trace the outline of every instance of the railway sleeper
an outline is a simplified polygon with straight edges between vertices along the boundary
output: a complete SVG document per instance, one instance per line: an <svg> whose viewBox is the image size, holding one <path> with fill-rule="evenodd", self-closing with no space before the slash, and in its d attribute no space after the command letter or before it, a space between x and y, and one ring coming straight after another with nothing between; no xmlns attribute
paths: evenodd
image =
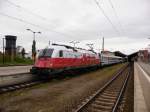
<svg viewBox="0 0 150 112"><path fill-rule="evenodd" d="M94 103L90 105L92 106L90 107L95 108L100 110L104 110L111 111L113 107L114 106L109 106L99 105Z"/></svg>
<svg viewBox="0 0 150 112"><path fill-rule="evenodd" d="M15 90L17 88L12 87L8 87L9 90Z"/></svg>
<svg viewBox="0 0 150 112"><path fill-rule="evenodd" d="M106 99L101 97L97 99L98 101L109 102L115 102L117 100L115 99Z"/></svg>
<svg viewBox="0 0 150 112"><path fill-rule="evenodd" d="M26 85L24 84L19 85L22 87L26 87Z"/></svg>
<svg viewBox="0 0 150 112"><path fill-rule="evenodd" d="M114 102L106 102L97 100L93 103L100 105L109 106L113 106L114 104Z"/></svg>
<svg viewBox="0 0 150 112"><path fill-rule="evenodd" d="M116 97L119 95L116 93L108 93L104 92L103 95L107 96L111 96Z"/></svg>
<svg viewBox="0 0 150 112"><path fill-rule="evenodd" d="M109 91L119 91L121 87L113 87L115 86L112 87L107 89L108 90L109 89Z"/></svg>
<svg viewBox="0 0 150 112"><path fill-rule="evenodd" d="M16 89L22 88L21 87L17 85L13 87L17 88Z"/></svg>
<svg viewBox="0 0 150 112"><path fill-rule="evenodd" d="M112 112L109 110L102 110L104 111L94 108L89 111L84 111L87 112Z"/></svg>
<svg viewBox="0 0 150 112"><path fill-rule="evenodd" d="M105 98L114 99L112 98L116 99L117 95L117 94L108 95L106 94L102 94L101 97Z"/></svg>
<svg viewBox="0 0 150 112"><path fill-rule="evenodd" d="M100 97L104 99L112 100L116 100L116 97L110 96L101 95Z"/></svg>
<svg viewBox="0 0 150 112"><path fill-rule="evenodd" d="M8 88L2 88L1 91L6 92L4 91L8 91Z"/></svg>
<svg viewBox="0 0 150 112"><path fill-rule="evenodd" d="M105 93L113 94L117 94L121 91L117 90L106 90Z"/></svg>

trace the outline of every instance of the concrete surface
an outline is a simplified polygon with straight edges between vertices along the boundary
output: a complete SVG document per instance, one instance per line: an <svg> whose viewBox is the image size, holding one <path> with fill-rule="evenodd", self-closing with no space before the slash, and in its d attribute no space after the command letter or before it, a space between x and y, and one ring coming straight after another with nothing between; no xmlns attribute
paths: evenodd
<svg viewBox="0 0 150 112"><path fill-rule="evenodd" d="M147 77L149 77L147 73L142 69L138 63L135 63L134 70L134 112L150 112L150 110L148 110L150 106L150 93L149 95L150 85L149 78Z"/></svg>
<svg viewBox="0 0 150 112"><path fill-rule="evenodd" d="M150 63L148 64L149 63L138 62L139 65L143 68L146 73L150 76Z"/></svg>
<svg viewBox="0 0 150 112"><path fill-rule="evenodd" d="M10 66L8 67L0 67L0 76L7 75L15 74L24 73L30 72L30 68L33 66Z"/></svg>

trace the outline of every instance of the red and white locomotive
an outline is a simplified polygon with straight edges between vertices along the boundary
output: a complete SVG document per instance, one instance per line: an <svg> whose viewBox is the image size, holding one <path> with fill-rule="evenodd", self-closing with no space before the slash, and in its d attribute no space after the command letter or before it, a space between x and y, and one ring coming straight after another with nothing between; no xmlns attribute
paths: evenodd
<svg viewBox="0 0 150 112"><path fill-rule="evenodd" d="M42 49L38 56L38 58L35 63L31 70L32 73L35 74L39 73L41 74L45 73L46 74L51 74L61 72L65 70L75 69L80 68L97 67L101 66L100 65L100 58L99 54L98 54L93 51L77 48L71 47L71 46L56 44L51 44L53 45L49 48Z"/></svg>

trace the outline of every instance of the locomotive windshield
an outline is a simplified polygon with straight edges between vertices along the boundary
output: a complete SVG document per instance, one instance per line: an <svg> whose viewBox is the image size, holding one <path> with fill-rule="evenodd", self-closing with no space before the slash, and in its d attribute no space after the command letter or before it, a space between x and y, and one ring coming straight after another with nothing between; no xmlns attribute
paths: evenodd
<svg viewBox="0 0 150 112"><path fill-rule="evenodd" d="M42 50L41 50L38 57L40 58L43 57L50 57L51 59L52 54L54 49L44 49Z"/></svg>

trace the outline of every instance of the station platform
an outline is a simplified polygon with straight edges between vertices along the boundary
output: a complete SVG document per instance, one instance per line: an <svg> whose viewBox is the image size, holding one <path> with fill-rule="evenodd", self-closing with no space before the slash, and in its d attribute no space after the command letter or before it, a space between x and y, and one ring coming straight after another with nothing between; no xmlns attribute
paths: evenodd
<svg viewBox="0 0 150 112"><path fill-rule="evenodd" d="M150 112L150 74L149 76L150 72L150 65L148 64L143 63L139 62L135 62L134 65L134 112Z"/></svg>
<svg viewBox="0 0 150 112"><path fill-rule="evenodd" d="M0 76L10 75L22 73L29 73L32 66L31 65L29 66L12 66L4 67L0 67Z"/></svg>

